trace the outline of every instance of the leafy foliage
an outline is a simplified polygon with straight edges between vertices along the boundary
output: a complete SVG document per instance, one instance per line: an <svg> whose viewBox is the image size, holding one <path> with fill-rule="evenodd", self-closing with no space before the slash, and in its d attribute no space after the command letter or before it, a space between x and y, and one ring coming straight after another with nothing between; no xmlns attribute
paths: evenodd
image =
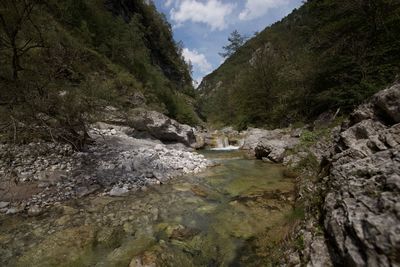
<svg viewBox="0 0 400 267"><path fill-rule="evenodd" d="M374 93L393 81L400 70L400 1L394 0L309 0L300 8L281 21L267 28L238 49L221 67L206 77L200 87L202 99L200 109L203 117L207 117L210 124L221 123L235 125L239 128L245 128L249 126L280 127L300 121L308 122L324 111L341 109L345 113Z"/></svg>

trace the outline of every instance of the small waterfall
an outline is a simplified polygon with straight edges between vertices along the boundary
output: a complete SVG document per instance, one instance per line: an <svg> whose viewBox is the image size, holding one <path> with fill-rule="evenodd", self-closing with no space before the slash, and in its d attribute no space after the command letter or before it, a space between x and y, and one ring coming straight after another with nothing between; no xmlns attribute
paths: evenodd
<svg viewBox="0 0 400 267"><path fill-rule="evenodd" d="M222 137L223 141L223 147L228 147L229 145L229 141L228 137L224 136Z"/></svg>
<svg viewBox="0 0 400 267"><path fill-rule="evenodd" d="M223 148L224 146L223 142L223 138L219 136L216 138L216 148Z"/></svg>
<svg viewBox="0 0 400 267"><path fill-rule="evenodd" d="M220 136L216 137L216 148L224 148L229 146L229 141L228 137L224 136Z"/></svg>
<svg viewBox="0 0 400 267"><path fill-rule="evenodd" d="M232 146L229 144L229 140L227 136L224 135L220 136L215 137L215 144L216 146L210 150L233 150L240 149L238 148L240 147Z"/></svg>

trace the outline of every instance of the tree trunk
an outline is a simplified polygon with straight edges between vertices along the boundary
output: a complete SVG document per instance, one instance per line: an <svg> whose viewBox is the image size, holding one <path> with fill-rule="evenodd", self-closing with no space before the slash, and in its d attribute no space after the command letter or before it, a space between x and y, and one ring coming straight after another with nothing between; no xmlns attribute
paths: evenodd
<svg viewBox="0 0 400 267"><path fill-rule="evenodd" d="M15 40L14 41L13 39L12 44L13 51L12 62L13 80L16 81L18 80L18 74L20 66L19 61L18 51Z"/></svg>

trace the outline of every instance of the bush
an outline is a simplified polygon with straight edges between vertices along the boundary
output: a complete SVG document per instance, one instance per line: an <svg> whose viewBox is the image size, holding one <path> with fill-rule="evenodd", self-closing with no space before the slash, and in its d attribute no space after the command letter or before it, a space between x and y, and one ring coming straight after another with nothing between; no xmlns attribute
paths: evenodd
<svg viewBox="0 0 400 267"><path fill-rule="evenodd" d="M312 131L304 130L300 137L300 144L306 146L310 145L314 143L318 140L318 136L316 132L314 131Z"/></svg>

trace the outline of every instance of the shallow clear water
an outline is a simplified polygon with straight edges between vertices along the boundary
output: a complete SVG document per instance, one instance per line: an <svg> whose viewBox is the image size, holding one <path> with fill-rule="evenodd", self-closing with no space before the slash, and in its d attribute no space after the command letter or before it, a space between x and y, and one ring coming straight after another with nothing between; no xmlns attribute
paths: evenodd
<svg viewBox="0 0 400 267"><path fill-rule="evenodd" d="M196 266L222 266L241 265L239 259L249 240L262 234L267 229L278 229L291 209L288 199L293 188L293 181L283 178L283 167L252 160L246 160L240 151L210 151L203 154L220 164L200 174L181 177L161 186L153 187L124 198L96 197L73 201L55 208L37 218L9 217L0 217L0 266ZM247 257L263 257L255 253L246 249Z"/></svg>

